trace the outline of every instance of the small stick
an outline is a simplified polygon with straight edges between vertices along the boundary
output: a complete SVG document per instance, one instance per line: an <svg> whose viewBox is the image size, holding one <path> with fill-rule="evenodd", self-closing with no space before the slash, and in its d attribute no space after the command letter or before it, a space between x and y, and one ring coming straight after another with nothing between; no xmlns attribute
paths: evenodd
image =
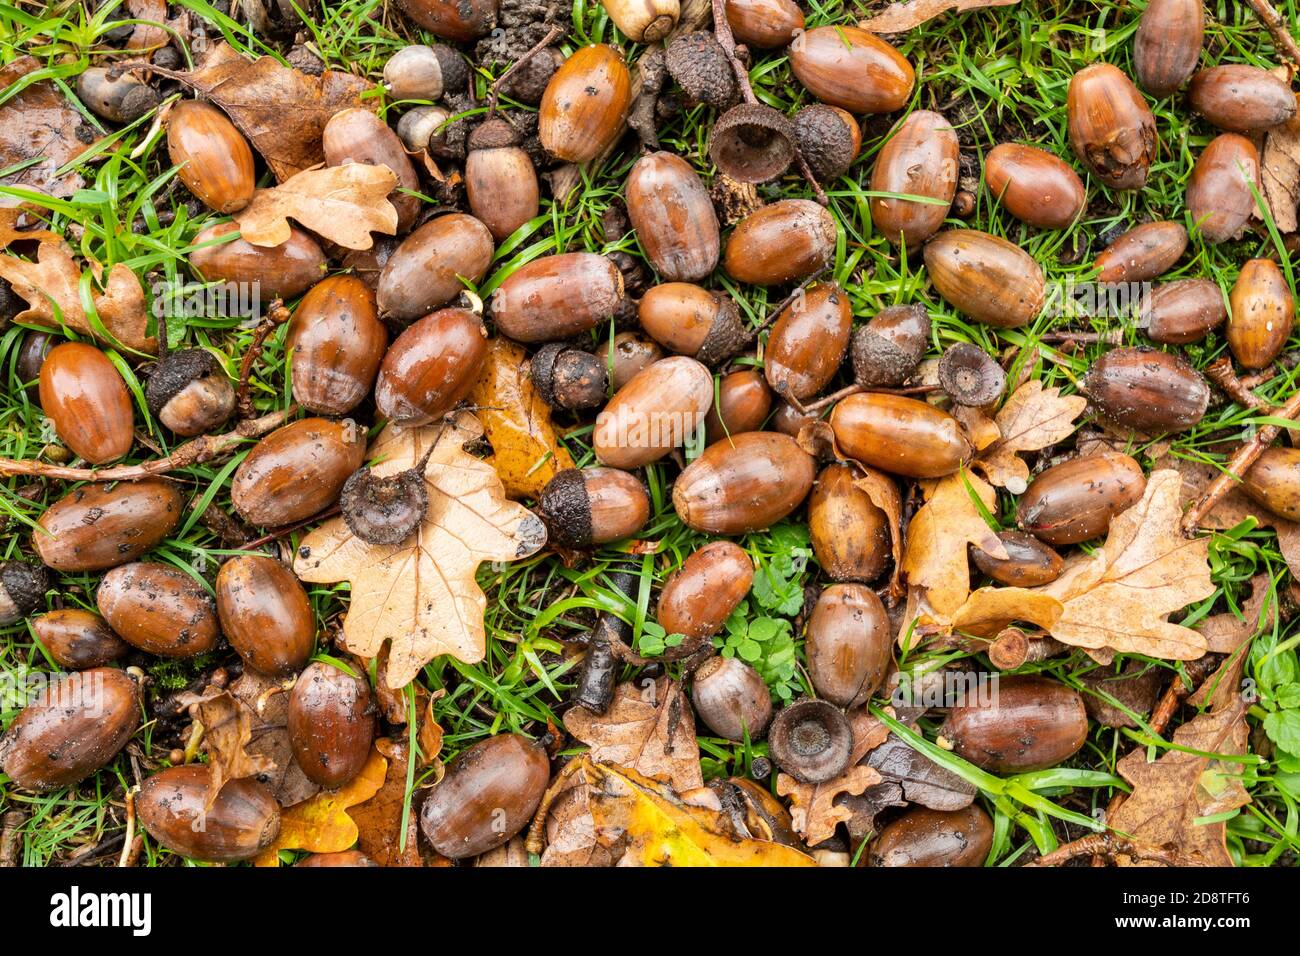
<svg viewBox="0 0 1300 956"><path fill-rule="evenodd" d="M1171 845L1164 846L1136 841L1107 832L1090 834L1060 847L1056 850L1026 865L1030 867L1054 867L1083 856L1100 856L1113 859L1117 855L1125 855L1144 862L1156 862L1170 867L1199 865L1193 860L1185 858L1178 853L1177 848Z"/></svg>
<svg viewBox="0 0 1300 956"><path fill-rule="evenodd" d="M131 856L132 844L134 843L136 815L135 810L135 798L136 788L130 788L126 795L126 815L124 841L121 854L118 863L119 868L127 867L132 865Z"/></svg>
<svg viewBox="0 0 1300 956"><path fill-rule="evenodd" d="M920 385L897 388L870 388L856 384L845 387L799 408L802 412L811 414L854 394L868 392L907 396L928 394L941 390L941 386L930 384Z"/></svg>
<svg viewBox="0 0 1300 956"><path fill-rule="evenodd" d="M1038 341L1048 344L1064 344L1068 343L1121 345L1123 341L1122 331L1118 330L1102 333L1087 331L1072 332L1064 331L1048 332L1039 337Z"/></svg>
<svg viewBox="0 0 1300 956"><path fill-rule="evenodd" d="M1279 53L1289 60L1288 71L1292 78L1300 68L1300 47L1289 31L1285 22L1268 0L1245 0L1271 35Z"/></svg>
<svg viewBox="0 0 1300 956"><path fill-rule="evenodd" d="M499 95L499 87L537 54L559 38L564 32L564 28L557 23L552 26L544 38L526 52L493 82L488 100L489 104L488 117L494 117L498 109Z"/></svg>
<svg viewBox="0 0 1300 956"><path fill-rule="evenodd" d="M1264 405L1263 401L1251 392L1245 382L1236 375L1231 359L1225 356L1215 360L1204 370L1204 376L1216 385L1235 403L1245 408L1258 409Z"/></svg>
<svg viewBox="0 0 1300 956"><path fill-rule="evenodd" d="M1157 735L1162 735L1183 701L1189 697L1193 692L1212 672L1214 668L1206 657L1187 663L1187 669L1190 687L1185 684L1183 680L1176 675L1162 697L1153 710L1149 722L1150 730Z"/></svg>
<svg viewBox="0 0 1300 956"><path fill-rule="evenodd" d="M306 526L338 515L342 509L336 505L300 521L284 526L239 546L241 550L249 551L258 549L271 542L288 535Z"/></svg>
<svg viewBox="0 0 1300 956"><path fill-rule="evenodd" d="M530 854L541 855L546 846L545 825L553 804L560 794L568 789L569 778L577 771L586 767L588 759L584 756L572 759L560 770L544 794L536 812L526 838L525 847Z"/></svg>
<svg viewBox="0 0 1300 956"><path fill-rule="evenodd" d="M254 412L250 389L252 367L261 353L265 340L274 329L290 319L291 313L286 309L282 300L277 298L270 304L266 319L257 327L252 341L241 362L237 407L241 418L251 418Z"/></svg>

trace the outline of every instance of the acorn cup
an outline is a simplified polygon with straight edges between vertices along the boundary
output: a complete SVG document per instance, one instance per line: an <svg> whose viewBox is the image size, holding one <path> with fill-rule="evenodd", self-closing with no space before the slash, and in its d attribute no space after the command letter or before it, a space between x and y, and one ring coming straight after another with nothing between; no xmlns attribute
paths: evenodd
<svg viewBox="0 0 1300 956"><path fill-rule="evenodd" d="M702 103L720 111L735 103L740 92L730 59L713 33L708 31L698 31L681 35L672 41L665 52L664 64L668 72L682 89L689 104Z"/></svg>
<svg viewBox="0 0 1300 956"><path fill-rule="evenodd" d="M1080 70L1071 80L1067 96L1067 117L1070 142L1079 160L1106 186L1119 190L1140 190L1146 183L1150 166L1155 157L1158 138L1154 117L1142 96L1129 78L1114 65L1099 63Z"/></svg>
<svg viewBox="0 0 1300 956"><path fill-rule="evenodd" d="M662 40L676 27L680 14L679 0L601 0L602 5L619 31L635 43L652 44Z"/></svg>
<svg viewBox="0 0 1300 956"><path fill-rule="evenodd" d="M938 371L939 381L942 388L956 404L976 408L988 406L997 401L1003 394L1006 384L1006 374L1000 365L980 347L971 343L957 343L947 348L940 359Z"/></svg>
<svg viewBox="0 0 1300 956"><path fill-rule="evenodd" d="M851 114L839 108L820 104L814 104L800 109L793 119L795 137L799 151L819 181L833 180L846 173L860 152L862 138L861 129Z"/></svg>
<svg viewBox="0 0 1300 956"><path fill-rule="evenodd" d="M782 175L794 159L796 148L795 129L787 117L769 106L756 103L742 103L726 111L716 122L710 136L708 150L710 158L724 175L738 182L747 183L767 182Z"/></svg>

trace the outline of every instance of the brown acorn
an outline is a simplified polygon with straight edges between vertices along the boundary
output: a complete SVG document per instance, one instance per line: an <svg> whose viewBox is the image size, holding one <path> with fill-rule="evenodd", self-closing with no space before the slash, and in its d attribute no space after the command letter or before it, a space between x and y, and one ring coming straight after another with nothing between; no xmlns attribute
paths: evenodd
<svg viewBox="0 0 1300 956"><path fill-rule="evenodd" d="M903 384L919 364L929 345L931 322L924 305L914 304L888 306L852 334L851 351L855 382L867 388L897 386Z"/></svg>
<svg viewBox="0 0 1300 956"><path fill-rule="evenodd" d="M939 362L938 375L940 386L955 404L975 408L983 408L997 401L1003 394L1006 384L1006 374L1000 365L982 348L972 343L962 342L948 347L944 352Z"/></svg>
<svg viewBox="0 0 1300 956"><path fill-rule="evenodd" d="M32 535L33 550L47 566L62 572L77 572L102 570L135 560L165 539L180 523L184 501L175 484L162 478L148 478L134 482L83 485L52 504L38 520L38 528Z"/></svg>
<svg viewBox="0 0 1300 956"><path fill-rule="evenodd" d="M861 130L853 116L845 110L822 104L812 104L799 110L793 121L795 138L801 154L819 181L825 182L838 178L846 173L859 154L862 139Z"/></svg>
<svg viewBox="0 0 1300 956"><path fill-rule="evenodd" d="M1259 155L1255 146L1249 139L1236 134L1226 133L1217 137L1206 146L1197 160L1187 186L1186 207L1194 223L1207 242L1220 243L1236 237L1245 227L1256 209L1252 187L1259 180Z"/></svg>
<svg viewBox="0 0 1300 956"><path fill-rule="evenodd" d="M922 110L912 112L892 130L876 161L870 182L872 192L919 196L941 200L944 204L925 203L910 199L874 197L869 201L873 224L892 244L916 248L940 229L956 193L959 175L959 145L956 133L947 119L938 113Z"/></svg>
<svg viewBox="0 0 1300 956"><path fill-rule="evenodd" d="M490 32L497 22L497 0L397 0L399 7L407 17L439 38L464 43L471 41Z"/></svg>
<svg viewBox="0 0 1300 956"><path fill-rule="evenodd" d="M1065 545L1079 543L1105 534L1113 517L1141 500L1146 484L1140 465L1130 456L1112 452L1068 460L1048 468L1033 478L1017 506L1017 523L1019 527L1050 545Z"/></svg>
<svg viewBox="0 0 1300 956"><path fill-rule="evenodd" d="M418 154L422 151L427 151L432 154L441 155L446 146L448 128L453 114L444 107L431 105L416 107L404 113L397 123L396 131L399 138L410 153Z"/></svg>
<svg viewBox="0 0 1300 956"><path fill-rule="evenodd" d="M396 175L396 183L387 198L398 213L397 232L404 233L414 224L422 206L420 180L396 133L369 108L353 107L336 112L327 122L322 132L322 149L328 166L341 166L349 162L375 166L385 166Z"/></svg>
<svg viewBox="0 0 1300 956"><path fill-rule="evenodd" d="M208 652L216 645L219 635L215 604L207 591L188 574L171 566L156 563L136 562L114 568L102 577L96 593L98 610L110 627L126 642L139 649L162 657L185 658Z"/></svg>
<svg viewBox="0 0 1300 956"><path fill-rule="evenodd" d="M210 770L200 763L167 768L146 778L135 800L139 820L151 837L163 846L183 856L198 860L226 863L241 861L257 855L274 840L280 828L280 807L269 790L251 777L227 780L209 805Z"/></svg>
<svg viewBox="0 0 1300 956"><path fill-rule="evenodd" d="M316 853L304 858L293 864L294 868L323 868L346 867L379 867L376 863L359 850L347 850L330 853Z"/></svg>
<svg viewBox="0 0 1300 956"><path fill-rule="evenodd" d="M833 463L826 466L817 477L808 500L808 528L814 553L821 568L834 581L868 583L880 577L889 561L891 537L886 515L856 483L861 475L852 465ZM872 469L872 478L892 486L892 479Z"/></svg>
<svg viewBox="0 0 1300 956"><path fill-rule="evenodd" d="M667 580L660 594L655 618L667 634L681 634L692 640L683 643L694 650L701 640L719 632L727 619L749 592L754 574L752 559L741 547L729 541L714 541L693 552Z"/></svg>
<svg viewBox="0 0 1300 956"><path fill-rule="evenodd" d="M1273 446L1265 449L1255 463L1243 476L1241 487L1245 494L1274 514L1291 521L1300 521L1300 449L1278 446Z"/></svg>
<svg viewBox="0 0 1300 956"><path fill-rule="evenodd" d="M916 806L900 817L888 823L870 843L861 865L876 867L982 867L993 844L994 826L987 813L975 804L962 809L951 811L932 810L923 806Z"/></svg>
<svg viewBox="0 0 1300 956"><path fill-rule="evenodd" d="M366 430L349 421L336 422L318 418L307 418L282 427L259 441L236 470L231 482L231 500L237 512L249 523L262 527L279 527L308 518L335 503L347 478L363 463L366 446Z"/></svg>
<svg viewBox="0 0 1300 956"><path fill-rule="evenodd" d="M904 108L915 86L915 73L910 63L892 46L873 34L852 26L828 25L813 28L795 37L788 51L791 68L795 76L818 100L856 114L888 113Z"/></svg>
<svg viewBox="0 0 1300 956"><path fill-rule="evenodd" d="M330 663L316 661L306 667L295 682L289 697L287 729L295 761L307 777L321 786L330 789L339 787L356 777L366 762L374 735L374 712L369 685L364 677L355 676Z"/></svg>
<svg viewBox="0 0 1300 956"><path fill-rule="evenodd" d="M972 448L956 419L942 410L915 399L884 393L861 393L847 397L836 404L829 419L836 441L843 454L854 460L896 475L921 478L941 477L955 471L971 458Z"/></svg>
<svg viewBox="0 0 1300 956"><path fill-rule="evenodd" d="M762 103L742 103L727 110L715 123L708 144L708 154L722 174L740 183L762 183L776 178L784 173L794 158L797 144L794 126L782 113Z"/></svg>
<svg viewBox="0 0 1300 956"><path fill-rule="evenodd" d="M557 473L543 488L538 500L538 508L554 541L569 549L583 549L631 537L643 527L650 517L650 501L647 491L640 481L628 472L609 467L591 467L582 469L568 468Z"/></svg>
<svg viewBox="0 0 1300 956"><path fill-rule="evenodd" d="M815 473L815 461L788 436L771 432L747 432L713 443L683 471L673 486L673 503L679 517L689 528L713 534L731 535L748 533L769 527L788 515L803 502L812 486Z"/></svg>
<svg viewBox="0 0 1300 956"><path fill-rule="evenodd" d="M869 588L861 584L835 584L823 590L808 620L806 635L806 648L809 678L819 695L837 706L848 708L862 706L880 689L892 664L893 634L888 615L879 597Z"/></svg>
<svg viewBox="0 0 1300 956"><path fill-rule="evenodd" d="M595 44L577 50L561 65L548 84L540 106L538 132L542 145L558 159L579 164L587 163L601 155L617 138L623 130L632 99L630 72L622 56L613 48L604 44Z"/></svg>
<svg viewBox="0 0 1300 956"><path fill-rule="evenodd" d="M526 223L538 215L540 195L536 170L529 156L521 147L522 139L518 132L503 119L493 118L482 123L469 134L467 145L469 151L464 165L466 194L472 213L485 224L497 242L503 241Z"/></svg>
<svg viewBox="0 0 1300 956"><path fill-rule="evenodd" d="M820 419L820 415L815 412L802 412L786 402L779 400L771 417L772 430L797 439L805 426Z"/></svg>
<svg viewBox="0 0 1300 956"><path fill-rule="evenodd" d="M381 363L375 387L375 401L380 413L400 425L424 425L440 419L470 392L488 354L487 334L478 315L466 309L446 308L437 311L410 325L392 344Z"/></svg>
<svg viewBox="0 0 1300 956"><path fill-rule="evenodd" d="M1000 583L1015 587L1034 587L1047 584L1057 579L1063 571L1064 562L1060 555L1037 538L1027 533L1005 529L997 534L1008 555L1005 559L996 558L979 548L972 545L971 554L973 562L980 571Z"/></svg>
<svg viewBox="0 0 1300 956"><path fill-rule="evenodd" d="M676 27L680 14L679 0L601 0L602 5L620 32L634 43L652 44L664 39Z"/></svg>
<svg viewBox="0 0 1300 956"><path fill-rule="evenodd" d="M1295 318L1294 301L1285 277L1277 264L1272 259L1252 259L1244 264L1229 296L1230 312L1226 333L1228 344L1237 361L1246 369L1255 370L1268 367L1281 352L1290 336Z"/></svg>
<svg viewBox="0 0 1300 956"><path fill-rule="evenodd" d="M491 313L497 328L510 338L523 343L538 343L567 338L590 330L608 319L619 310L624 298L624 279L617 266L606 257L590 253L580 252L543 256L521 266L509 275L492 296Z"/></svg>
<svg viewBox="0 0 1300 956"><path fill-rule="evenodd" d="M608 349L604 356L609 372L609 383L615 392L622 388L634 376L645 368L664 357L663 351L656 342L635 332L627 331L616 334L609 344Z"/></svg>
<svg viewBox="0 0 1300 956"><path fill-rule="evenodd" d="M605 403L608 384L607 364L595 354L560 343L547 343L529 361L529 375L539 395L553 408L572 411L598 407Z"/></svg>
<svg viewBox="0 0 1300 956"><path fill-rule="evenodd" d="M773 396L763 375L754 369L739 369L722 376L719 380L715 402L706 419L707 441L713 443L731 435L760 430L771 409Z"/></svg>
<svg viewBox="0 0 1300 956"><path fill-rule="evenodd" d="M772 708L770 693L762 678L754 668L738 659L714 656L696 670L693 678L691 696L696 713L709 729L719 736L734 741L761 739L771 718Z"/></svg>
<svg viewBox="0 0 1300 956"><path fill-rule="evenodd" d="M51 349L60 342L53 334L32 329L24 333L18 352L14 368L17 381L24 383L23 391L29 400L39 407L39 375L45 359Z"/></svg>
<svg viewBox="0 0 1300 956"><path fill-rule="evenodd" d="M217 241L239 231L238 223L224 222L204 229L192 241L196 249L189 256L189 262L198 276L206 281L230 283L230 295L242 294L240 287L255 286L262 302L269 302L276 298L295 299L324 276L326 269L324 253L314 239L304 231L291 225L289 239L274 247L255 246L241 237L230 241Z"/></svg>
<svg viewBox="0 0 1300 956"><path fill-rule="evenodd" d="M627 212L641 246L658 274L668 282L695 281L709 276L716 266L720 251L719 227L708 191L699 177L686 161L673 154L661 151L640 157L629 174L626 189Z"/></svg>
<svg viewBox="0 0 1300 956"><path fill-rule="evenodd" d="M120 638L98 614L77 608L69 608L49 612L33 618L31 624L38 640L58 665L74 671L100 667L119 659L130 651L130 646Z"/></svg>
<svg viewBox="0 0 1300 956"><path fill-rule="evenodd" d="M848 296L839 286L832 283L818 283L808 288L781 311L772 327L764 353L765 375L774 392L783 397L792 396L796 399L805 399L817 394L834 378L846 353L852 328L852 311Z"/></svg>
<svg viewBox="0 0 1300 956"><path fill-rule="evenodd" d="M1045 277L1039 264L1024 250L1003 238L975 230L956 229L943 231L926 243L924 258L931 282L943 298L956 309L973 319L998 328L1013 328L1027 324L1037 317L1043 306L1046 295Z"/></svg>
<svg viewBox="0 0 1300 956"><path fill-rule="evenodd" d="M1188 99L1192 109L1213 125L1227 131L1245 133L1269 129L1286 123L1296 114L1297 102L1289 82L1259 67L1242 64L1226 64L1199 71L1192 79L1188 92Z"/></svg>
<svg viewBox="0 0 1300 956"><path fill-rule="evenodd" d="M1110 243L1095 261L1099 281L1107 283L1141 282L1159 277L1172 268L1185 251L1188 241L1187 231L1181 223L1169 221L1156 221L1139 225L1129 230Z"/></svg>
<svg viewBox="0 0 1300 956"><path fill-rule="evenodd" d="M292 388L294 400L313 413L336 416L347 414L369 395L388 344L388 330L378 319L374 292L360 279L350 275L331 276L313 286L300 302L291 319L285 339L285 350L291 357Z"/></svg>
<svg viewBox="0 0 1300 956"><path fill-rule="evenodd" d="M1063 229L1069 227L1083 211L1087 202L1086 190L1078 175L1062 159L1035 147L1013 143L1003 143L994 147L986 157L984 169L985 183L991 193L1009 213L1029 225L1046 229Z"/></svg>
<svg viewBox="0 0 1300 956"><path fill-rule="evenodd" d="M221 214L233 213L243 208L251 201L255 187L255 175L253 155L247 141L225 114L211 104L194 100L181 100L172 105L166 117L168 153L172 164L181 167L178 176L188 189L208 207Z"/></svg>
<svg viewBox="0 0 1300 956"><path fill-rule="evenodd" d="M1155 288L1144 302L1140 317L1140 326L1144 327L1149 338L1161 344L1185 344L1201 340L1207 333L1227 320L1227 310L1222 292L1215 281L1204 279L1185 279L1163 284Z"/></svg>
<svg viewBox="0 0 1300 956"><path fill-rule="evenodd" d="M450 46L439 44L430 45L411 44L396 51L387 61L383 70L384 84L390 97L395 100L438 100L446 91L459 91L464 88L469 73L464 57Z"/></svg>
<svg viewBox="0 0 1300 956"><path fill-rule="evenodd" d="M811 200L785 199L763 206L740 221L731 233L725 249L724 262L727 273L739 282L767 286L799 281L823 269L831 262L835 248L837 227L833 218L827 210Z"/></svg>
<svg viewBox="0 0 1300 956"><path fill-rule="evenodd" d="M454 300L465 288L461 278L476 284L485 276L492 260L494 249L492 234L482 222L468 214L452 213L433 219L419 227L406 238L388 261L381 273L377 290L377 302L381 316L407 321L422 317Z"/></svg>
<svg viewBox="0 0 1300 956"><path fill-rule="evenodd" d="M214 430L226 422L235 409L237 398L234 386L218 358L206 349L196 347L167 352L159 361L150 375L146 390L146 399L151 412L164 426L177 435L191 437Z"/></svg>
<svg viewBox="0 0 1300 956"><path fill-rule="evenodd" d="M804 27L804 16L797 3L792 0L726 0L726 18L736 41L754 49L774 49L788 45Z"/></svg>
<svg viewBox="0 0 1300 956"><path fill-rule="evenodd" d="M41 405L60 439L72 452L93 465L105 464L123 456L130 450L134 439L132 402L125 383L111 361L98 349L85 343L66 342L51 349L42 365L39 378Z"/></svg>
<svg viewBox="0 0 1300 956"><path fill-rule="evenodd" d="M1112 349L1095 361L1080 383L1080 389L1110 419L1121 426L1149 434L1181 431L1198 424L1209 405L1210 391L1207 382L1182 356L1142 347Z"/></svg>
<svg viewBox="0 0 1300 956"><path fill-rule="evenodd" d="M285 677L296 672L306 665L315 644L316 627L310 601L294 573L280 561L264 554L246 553L235 556L222 565L216 580L216 606L223 633L248 666L268 676Z"/></svg>
<svg viewBox="0 0 1300 956"><path fill-rule="evenodd" d="M1087 738L1088 722L1081 695L1066 685L1039 676L1010 676L1001 678L996 694L990 694L988 700L968 700L951 708L939 732L956 754L984 769L1003 774L1019 773L1056 766L1079 750Z"/></svg>
<svg viewBox="0 0 1300 956"><path fill-rule="evenodd" d="M1203 45L1204 33L1204 5L1202 0L1151 0L1141 15L1133 43L1133 62L1138 82L1147 93L1158 98L1168 97L1177 91L1195 71Z"/></svg>
<svg viewBox="0 0 1300 956"><path fill-rule="evenodd" d="M657 362L638 374L613 396L598 418L591 439L594 452L601 463L615 468L634 469L658 460L680 445L702 425L713 400L713 379L707 368L696 360L681 356L673 356Z"/></svg>
<svg viewBox="0 0 1300 956"><path fill-rule="evenodd" d="M131 72L112 78L109 68L91 66L78 75L76 85L77 95L90 110L101 117L117 123L132 123L159 105L160 99L158 92L149 84Z"/></svg>
<svg viewBox="0 0 1300 956"><path fill-rule="evenodd" d="M742 321L734 302L724 292L715 292L689 283L672 282L654 286L647 290L638 304L639 320L644 331L666 348L679 354L688 355L706 364L714 364L732 356L748 344L752 335Z"/></svg>
<svg viewBox="0 0 1300 956"><path fill-rule="evenodd" d="M1144 187L1155 154L1158 140L1154 117L1142 96L1127 75L1111 64L1097 63L1078 71L1071 80L1067 97L1067 117L1070 142L1077 157L1106 186L1119 190L1134 190Z"/></svg>

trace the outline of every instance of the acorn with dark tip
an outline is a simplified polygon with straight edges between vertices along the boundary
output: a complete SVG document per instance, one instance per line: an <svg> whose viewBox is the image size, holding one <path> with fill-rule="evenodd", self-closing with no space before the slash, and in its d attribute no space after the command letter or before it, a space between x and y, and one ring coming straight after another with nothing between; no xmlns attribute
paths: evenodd
<svg viewBox="0 0 1300 956"><path fill-rule="evenodd" d="M865 388L898 386L903 384L918 366L929 345L931 322L925 307L920 304L887 306L853 333L850 346L855 382Z"/></svg>
<svg viewBox="0 0 1300 956"><path fill-rule="evenodd" d="M168 353L158 363L148 380L146 399L151 413L176 435L191 437L206 433L222 425L234 411L237 397L233 386L222 365L212 353L202 348L190 348Z"/></svg>
<svg viewBox="0 0 1300 956"><path fill-rule="evenodd" d="M641 325L645 332L670 351L690 356L706 364L716 364L736 354L752 340L752 335L742 321L735 303L725 292L714 291L686 282L668 282L649 288L638 303L638 313Z"/></svg>
<svg viewBox="0 0 1300 956"><path fill-rule="evenodd" d="M553 540L570 549L583 549L630 537L642 528L650 515L649 495L641 482L628 472L609 467L592 467L583 469L570 468L560 471L544 487L539 497L539 509Z"/></svg>
<svg viewBox="0 0 1300 956"><path fill-rule="evenodd" d="M130 651L130 646L120 638L98 614L78 608L66 608L39 615L32 620L32 628L43 647L60 666L73 670L81 670L102 667L120 658Z"/></svg>
<svg viewBox="0 0 1300 956"><path fill-rule="evenodd" d="M574 411L598 407L605 402L608 383L607 367L599 357L581 349L573 348L563 343L547 343L530 360L530 375L539 395L553 408Z"/></svg>

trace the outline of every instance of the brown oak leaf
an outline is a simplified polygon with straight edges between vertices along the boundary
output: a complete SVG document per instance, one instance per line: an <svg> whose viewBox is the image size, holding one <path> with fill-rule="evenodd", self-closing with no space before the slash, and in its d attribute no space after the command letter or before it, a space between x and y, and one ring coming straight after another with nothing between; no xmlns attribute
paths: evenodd
<svg viewBox="0 0 1300 956"><path fill-rule="evenodd" d="M257 774L258 780L267 786L282 806L292 806L313 796L321 788L304 774L294 758L287 725L289 698L286 687L246 667L242 676L230 685L230 693L252 713L251 739L246 746L247 755L256 759L263 758L271 765L266 772Z"/></svg>
<svg viewBox="0 0 1300 956"><path fill-rule="evenodd" d="M1271 214L1280 233L1294 232L1297 228L1297 206L1300 202L1300 113L1286 123L1269 130L1265 136L1261 162L1261 183Z"/></svg>
<svg viewBox="0 0 1300 956"><path fill-rule="evenodd" d="M889 531L894 568L890 579L889 594L895 600L901 598L905 593L900 581L903 549L902 518L902 499L897 483L889 476L875 469L859 465L860 476L855 479L854 485L866 494L871 502L884 514Z"/></svg>
<svg viewBox="0 0 1300 956"><path fill-rule="evenodd" d="M1018 494L1026 489L1030 475L1028 466L1016 453L1047 448L1069 436L1076 427L1075 420L1086 410L1087 400L1084 396L1061 396L1058 387L1044 389L1040 380L1032 380L1025 383L1010 396L994 418L1000 438L981 449L972 467L980 471L990 483Z"/></svg>
<svg viewBox="0 0 1300 956"><path fill-rule="evenodd" d="M28 84L0 105L0 170L31 163L0 179L0 186L24 187L58 199L70 196L83 184L83 178L73 170L58 176L58 171L94 145L100 139L96 130L53 82L43 80ZM0 67L0 91L6 91L44 65L33 56L24 56ZM0 205L15 206L25 201L15 196L0 196Z"/></svg>
<svg viewBox="0 0 1300 956"><path fill-rule="evenodd" d="M396 233L398 218L396 208L386 199L396 183L396 176L388 167L348 163L343 165L302 171L275 188L257 190L249 204L233 216L243 239L256 246L271 247L284 243L291 235L290 217L323 238L346 248L362 250L373 246L372 230L389 235Z"/></svg>
<svg viewBox="0 0 1300 956"><path fill-rule="evenodd" d="M15 207L0 208L0 250L6 249L10 244L20 241L36 241L40 243L55 242L62 242L62 237L48 230L34 229L23 230L18 228L20 219L24 216L22 209Z"/></svg>
<svg viewBox="0 0 1300 956"><path fill-rule="evenodd" d="M858 27L879 34L899 33L911 30L949 11L957 13L986 8L1008 6L1019 2L1019 0L907 0L892 3L875 17L859 22Z"/></svg>
<svg viewBox="0 0 1300 956"><path fill-rule="evenodd" d="M258 777L273 774L276 768L274 762L263 754L249 753L246 749L253 739L255 714L228 691L210 687L201 698L193 701L197 708L196 716L203 729L203 745L209 756L208 764L210 777L206 808L210 808L226 781L248 777Z"/></svg>
<svg viewBox="0 0 1300 956"><path fill-rule="evenodd" d="M414 805L407 817L407 830L404 848L401 838L408 768L408 744L404 741L381 738L375 741L375 748L388 762L383 784L369 799L349 809L349 815L358 828L357 847L381 867L418 867L423 865L418 842L418 814Z"/></svg>

